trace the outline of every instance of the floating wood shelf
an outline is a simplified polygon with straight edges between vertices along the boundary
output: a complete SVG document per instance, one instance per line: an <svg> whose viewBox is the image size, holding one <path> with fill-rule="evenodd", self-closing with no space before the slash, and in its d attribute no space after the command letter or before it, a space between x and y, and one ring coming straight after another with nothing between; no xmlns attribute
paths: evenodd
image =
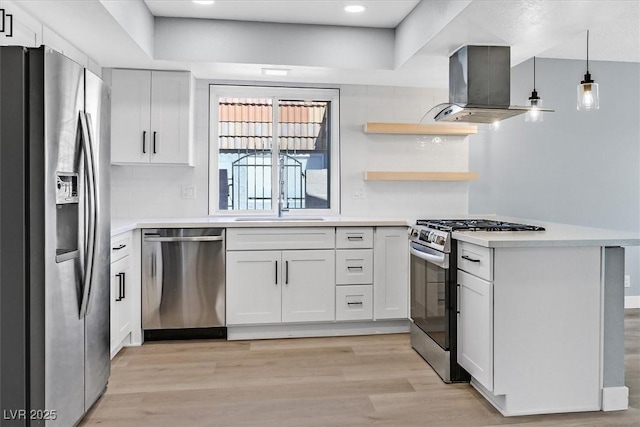
<svg viewBox="0 0 640 427"><path fill-rule="evenodd" d="M404 171L364 171L364 181L471 181L476 180L478 175L477 172L426 172Z"/></svg>
<svg viewBox="0 0 640 427"><path fill-rule="evenodd" d="M363 125L363 132L371 134L406 134L429 135L465 135L476 134L478 130L476 125L463 125L441 124L427 124L423 125L406 123L383 123L369 122Z"/></svg>

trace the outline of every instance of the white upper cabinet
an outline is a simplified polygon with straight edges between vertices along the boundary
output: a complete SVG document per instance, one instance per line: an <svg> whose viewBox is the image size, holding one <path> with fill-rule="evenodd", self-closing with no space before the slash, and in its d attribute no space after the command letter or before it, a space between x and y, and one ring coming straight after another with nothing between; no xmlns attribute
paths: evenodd
<svg viewBox="0 0 640 427"><path fill-rule="evenodd" d="M16 46L37 47L42 44L42 24L26 13L21 9L8 1L0 1L0 46Z"/></svg>
<svg viewBox="0 0 640 427"><path fill-rule="evenodd" d="M192 75L188 72L177 72L113 69L112 74L112 164L161 164L192 165L191 150L191 129L192 125L191 108L193 86Z"/></svg>

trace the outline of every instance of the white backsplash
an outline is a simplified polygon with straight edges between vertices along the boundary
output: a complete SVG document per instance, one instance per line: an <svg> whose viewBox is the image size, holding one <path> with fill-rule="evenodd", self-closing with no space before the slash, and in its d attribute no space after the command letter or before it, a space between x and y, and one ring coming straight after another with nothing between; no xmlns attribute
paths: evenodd
<svg viewBox="0 0 640 427"><path fill-rule="evenodd" d="M447 99L447 91L443 89L431 89L346 85L341 87L341 210L343 215L414 218L429 215L463 214L468 212L468 182L390 182L364 181L363 176L365 170L408 171L468 171L468 137L420 137L413 135L372 135L361 132L365 122L395 122L418 123L428 109ZM216 82L198 79L196 86L194 142L195 167L173 166L112 166L112 217L200 217L208 215L208 136L209 84ZM195 199L182 198L183 189L195 188Z"/></svg>

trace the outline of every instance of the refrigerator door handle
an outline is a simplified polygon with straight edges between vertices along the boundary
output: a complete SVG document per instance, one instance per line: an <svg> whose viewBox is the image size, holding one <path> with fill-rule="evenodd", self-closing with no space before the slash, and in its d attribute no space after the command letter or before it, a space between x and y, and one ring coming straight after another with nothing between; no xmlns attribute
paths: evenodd
<svg viewBox="0 0 640 427"><path fill-rule="evenodd" d="M85 318L89 311L89 305L95 256L95 244L97 221L97 212L98 208L97 203L97 188L95 180L95 163L93 151L92 135L89 125L89 118L86 112L81 111L79 116L80 120L81 139L81 143L85 165L85 173L88 190L88 213L87 217L88 225L87 245L85 253L85 264L83 286L83 292L80 313L80 318Z"/></svg>

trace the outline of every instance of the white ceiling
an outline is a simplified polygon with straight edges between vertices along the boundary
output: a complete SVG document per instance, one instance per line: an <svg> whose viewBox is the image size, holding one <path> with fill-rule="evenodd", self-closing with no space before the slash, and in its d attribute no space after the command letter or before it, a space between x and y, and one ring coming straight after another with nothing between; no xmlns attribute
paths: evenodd
<svg viewBox="0 0 640 427"><path fill-rule="evenodd" d="M186 0L12 0L85 52L103 67L119 67L191 70L197 78L228 80L267 81L332 84L365 84L445 88L448 84L448 55L463 44L511 45L512 66L534 57L584 59L586 52L586 30L590 29L589 60L640 62L640 0L423 0L419 1L247 0L218 0L211 6L196 5ZM325 25L357 27L366 32L370 26L372 34L387 31L400 43L407 37L413 44L404 43L406 58L394 62L400 66L394 68L376 67L318 66L317 55L313 65L298 62L280 63L244 60L241 64L225 57L182 58L178 55L158 60L157 52L166 52L156 34L154 50L136 40L136 15L142 10L152 24L154 14L165 23L173 17L256 22L279 22L270 29L286 38L287 24L313 25L316 30ZM363 44L363 52L377 53L363 35L358 38L346 38L340 42L356 50ZM262 75L262 68L280 66L291 70L288 77L270 77ZM343 12L343 5L353 3L366 4L367 10L356 17ZM107 9L108 2L126 12L134 4L138 7L116 19ZM202 49L192 48L197 52L206 50L208 40L202 40ZM190 31L188 21L177 27ZM331 55L326 49L318 54ZM155 37L150 33L151 46Z"/></svg>
<svg viewBox="0 0 640 427"><path fill-rule="evenodd" d="M416 0L393 0L389 1L379 0L355 1L333 0L217 0L214 4L208 5L196 4L190 0L144 0L151 13L155 16L231 20L242 21L308 24L388 28L395 28L414 7L420 1ZM357 4L367 7L364 13L348 13L344 11L344 5Z"/></svg>

